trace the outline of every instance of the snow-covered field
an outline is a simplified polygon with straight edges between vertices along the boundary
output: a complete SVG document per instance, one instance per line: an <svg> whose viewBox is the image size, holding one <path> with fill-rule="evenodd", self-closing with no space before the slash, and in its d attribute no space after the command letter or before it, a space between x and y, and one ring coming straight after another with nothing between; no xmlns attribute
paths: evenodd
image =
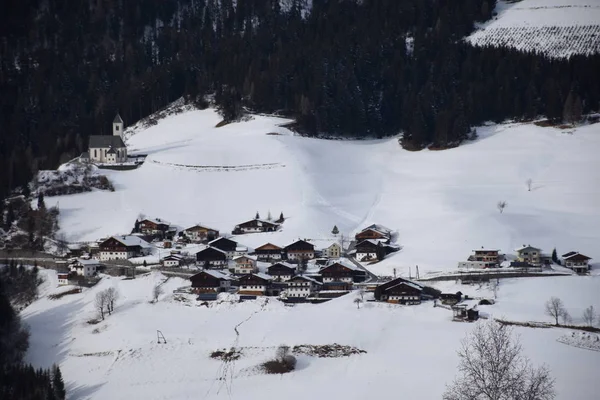
<svg viewBox="0 0 600 400"><path fill-rule="evenodd" d="M70 399L266 399L283 398L292 400L311 398L360 399L384 396L401 389L404 396L413 399L440 399L445 386L455 376L458 359L455 352L461 339L473 328L472 324L451 322L451 311L441 308L434 308L430 302L417 306L395 306L384 304L366 303L357 311L354 293L321 305L301 305L286 307L275 300L238 303L223 303L209 307L177 301L169 291L185 284L182 280L173 277L164 284L165 293L156 304L149 304L153 285L165 279L158 273L127 281L106 277L97 287L57 300L48 300L46 295L67 289L56 287L55 272L42 270L46 280L41 290L42 298L23 311L23 319L31 326L32 336L28 360L39 366L46 366L59 362L66 380ZM600 388L600 382L596 377L600 359L600 353L557 342L570 330L517 328L527 356L537 364L547 364L556 380L558 399L594 400ZM591 303L599 307L597 292L599 276L586 277L515 279L501 282L496 305L479 307L482 312L508 319L550 321L543 313L543 302L552 294L560 295L574 317ZM300 355L297 371L281 376L261 374L253 368L272 357L277 345L320 345L333 343L356 346L368 353L344 358L317 358ZM92 303L96 292L115 285L121 294L114 314L98 325L88 325L86 321L97 316ZM242 347L242 358L230 365L208 357L212 351L232 346ZM486 294L487 289L443 283L444 289L459 290L477 296ZM157 344L156 330L162 330L168 344Z"/></svg>
<svg viewBox="0 0 600 400"><path fill-rule="evenodd" d="M214 128L221 118L212 110L190 111L163 119L156 125L133 134L128 140L129 152L149 154L145 164L135 171L104 171L115 186L115 192L100 191L45 199L48 205L60 205L60 226L69 241L89 241L110 235L129 233L138 214L165 219L184 228L200 222L228 234L239 223L252 218L258 210L264 219L269 210L276 219L281 211L287 219L281 232L243 235L236 238L244 245L254 247L270 242L283 246L299 238L315 239L317 245L333 238L330 232L335 224L346 237L372 223L379 223L398 231L398 242L404 249L370 268L377 274L390 275L395 267L399 274L408 274L408 268L419 264L420 272L452 270L477 247L496 247L507 253L524 244L536 245L549 254L555 246L560 254L574 249L600 261L600 124L565 130L514 123L477 128L481 138L451 150L410 152L402 149L395 138L357 141L325 140L300 137L279 126L285 120L259 116L250 121ZM495 205L501 200L509 203L501 215ZM525 181L533 179L533 188L528 192Z"/></svg>
<svg viewBox="0 0 600 400"><path fill-rule="evenodd" d="M537 51L552 57L562 58L577 54L591 54L600 52L600 3L596 0L533 0L511 1L499 0L496 7L497 16L479 26L477 30L466 39L475 46L487 46L510 47L524 51Z"/></svg>

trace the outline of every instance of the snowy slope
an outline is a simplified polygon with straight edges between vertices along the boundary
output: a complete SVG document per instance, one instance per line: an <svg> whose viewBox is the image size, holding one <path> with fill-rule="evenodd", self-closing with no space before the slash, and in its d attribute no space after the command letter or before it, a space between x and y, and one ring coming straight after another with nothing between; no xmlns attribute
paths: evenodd
<svg viewBox="0 0 600 400"><path fill-rule="evenodd" d="M202 223L228 233L238 223L254 217L257 210L264 218L269 210L276 218L282 210L287 219L281 232L238 236L237 240L251 248L269 242L284 246L297 238L332 239L331 230L335 223L346 237L371 223L379 223L396 230L403 250L371 268L377 273L391 275L393 267L406 274L409 266L419 265L421 272L455 269L457 261L466 259L473 248L496 247L508 253L525 243L537 246L549 253L556 246L560 254L574 249L600 261L600 160L600 125L590 125L568 131L525 124L506 124L479 128L480 139L450 150L411 152L401 149L396 139L353 141L323 140L299 137L278 125L286 120L259 116L250 121L214 128L220 119L213 110L188 112L167 118L127 139L130 151L149 154L142 168L131 171L105 171L117 190L47 198L48 205L59 204L61 228L70 241L87 241L110 235L130 232L139 213L162 218L183 227ZM495 207L501 199L509 204L501 215ZM524 182L530 177L533 181L533 190L529 193Z"/></svg>
<svg viewBox="0 0 600 400"><path fill-rule="evenodd" d="M591 54L600 52L600 3L596 0L535 0L509 1L499 0L496 7L497 16L482 25L466 39L471 43L477 46L489 46L510 47L523 51L537 51L552 57L562 58L577 54Z"/></svg>
<svg viewBox="0 0 600 400"><path fill-rule="evenodd" d="M156 305L148 303L153 285L165 279L159 273L128 281L106 277L97 287L54 301L42 297L23 312L24 321L31 326L32 336L28 360L36 365L47 366L58 361L66 379L70 399L262 399L283 398L293 400L311 398L358 399L381 397L401 387L404 394L412 399L440 399L446 383L453 379L458 360L455 352L461 339L473 328L472 324L451 322L451 311L428 304L407 307L367 303L357 311L352 294L321 305L299 305L289 308L274 300L219 304L209 307L174 300L173 295L165 294ZM556 379L558 399L590 400L596 398L600 383L595 377L599 353L556 342L569 330L518 328L525 353L537 364L546 363ZM572 314L577 317L589 303L599 307L597 291L599 277L570 277L511 280L501 282L496 306L479 306L486 313L518 320L549 321L543 314L543 301L553 294L560 295ZM253 367L270 358L278 345L329 344L355 345L368 353L344 358L323 359L300 356L297 371L283 377L258 374ZM100 324L90 325L85 321L96 316L93 307L95 292L115 285L122 295L113 314ZM213 350L241 346L243 357L232 365L208 358ZM56 278L54 271L42 271L49 280L42 290L43 295L63 291L54 286ZM472 295L481 295L486 290L454 285L451 289L459 289ZM184 284L179 279L172 279L164 283L167 291ZM156 329L163 331L168 343L157 345ZM536 297L528 292L536 289Z"/></svg>

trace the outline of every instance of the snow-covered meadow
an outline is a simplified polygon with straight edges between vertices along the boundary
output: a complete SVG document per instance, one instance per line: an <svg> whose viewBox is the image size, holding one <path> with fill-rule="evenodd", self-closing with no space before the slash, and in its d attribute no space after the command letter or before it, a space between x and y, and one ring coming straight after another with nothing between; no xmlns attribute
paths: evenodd
<svg viewBox="0 0 600 400"><path fill-rule="evenodd" d="M474 324L451 322L452 312L428 302L418 306L399 306L366 302L359 310L353 302L357 294L351 294L321 305L304 304L288 308L274 299L201 306L194 301L178 301L170 291L184 285L184 281L173 277L163 285L165 293L155 305L149 303L153 286L166 278L157 273L130 280L105 277L97 287L57 300L49 300L46 295L67 289L56 287L56 273L42 270L46 281L41 289L41 298L21 313L31 327L32 335L28 360L39 366L47 366L58 361L66 379L70 399L249 399L282 398L290 399L321 398L360 399L387 395L399 389L410 399L439 399L446 385L455 377L458 360L455 350ZM556 380L558 399L594 399L600 389L600 383L595 377L600 361L600 353L556 341L570 334L570 330L517 328L526 355L537 364L547 364ZM491 306L479 306L483 313L508 319L550 321L543 313L543 301L552 294L560 295L574 317L595 300L598 309L597 289L599 276L502 280L497 303ZM281 376L260 374L254 367L273 357L277 345L322 345L334 343L358 347L367 353L343 358L319 358L299 355L298 370ZM92 303L96 293L111 286L117 287L121 295L113 314L100 324L90 325L87 321L98 316ZM209 358L211 352L233 346L242 348L242 357L232 364ZM445 290L459 290L475 296L490 294L486 288L443 283ZM157 344L156 330L161 330L168 344Z"/></svg>
<svg viewBox="0 0 600 400"><path fill-rule="evenodd" d="M148 129L139 129L127 139L130 153L148 154L146 162L137 171L103 171L115 186L115 192L100 191L46 198L48 205L59 204L61 228L70 241L89 241L110 235L130 232L138 214L165 219L184 228L200 222L228 234L239 223L252 218L258 210L264 219L269 211L276 219L282 211L287 219L281 232L243 235L236 238L244 245L254 247L270 242L283 246L299 238L313 239L317 245L333 238L330 232L335 224L346 237L372 223L378 223L396 230L402 250L370 268L377 274L391 275L394 268L401 274L408 274L408 268L418 265L421 272L455 269L458 260L465 260L473 248L496 247L507 254L523 244L533 244L549 254L555 246L560 254L574 249L600 261L600 158L600 124L564 130L517 123L478 127L479 139L449 150L411 152L401 149L396 138L355 141L318 139L301 137L280 126L286 120L256 115L252 120L215 128L221 117L213 110L187 112L167 117ZM495 206L501 199L508 204L502 215ZM532 191L527 191L527 179L533 180Z"/></svg>
<svg viewBox="0 0 600 400"><path fill-rule="evenodd" d="M490 20L480 25L477 30L468 37L467 41L476 46L488 46L509 47L524 51L536 51L555 58L564 58L573 55L579 55L592 54L600 52L600 3L596 0L531 0L513 1L499 0L494 11L498 14Z"/></svg>

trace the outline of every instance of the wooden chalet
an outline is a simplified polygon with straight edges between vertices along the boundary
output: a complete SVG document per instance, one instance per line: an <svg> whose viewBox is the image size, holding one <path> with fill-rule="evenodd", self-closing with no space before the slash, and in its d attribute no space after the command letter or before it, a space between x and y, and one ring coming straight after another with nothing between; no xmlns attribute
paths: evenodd
<svg viewBox="0 0 600 400"><path fill-rule="evenodd" d="M182 265L184 260L184 259L181 255L177 254L171 254L161 259L161 264L165 267L178 267Z"/></svg>
<svg viewBox="0 0 600 400"><path fill-rule="evenodd" d="M575 273L586 273L590 270L589 261L591 258L580 253L575 251L571 251L562 255L562 263L564 267L572 269Z"/></svg>
<svg viewBox="0 0 600 400"><path fill-rule="evenodd" d="M102 261L126 259L148 255L150 252L151 248L150 244L138 236L132 235L127 235L123 236L114 236L107 239L100 243L98 252L100 260Z"/></svg>
<svg viewBox="0 0 600 400"><path fill-rule="evenodd" d="M273 279L270 275L265 274L261 273L255 273L251 274L245 275L238 279L239 290L237 294L244 295L250 295L263 296L267 294L267 291Z"/></svg>
<svg viewBox="0 0 600 400"><path fill-rule="evenodd" d="M283 282L287 281L295 275L297 271L297 266L290 264L286 262L279 262L270 266L267 270L269 275L272 276L274 281Z"/></svg>
<svg viewBox="0 0 600 400"><path fill-rule="evenodd" d="M57 272L58 284L58 286L64 286L69 284L69 280L71 275L69 272Z"/></svg>
<svg viewBox="0 0 600 400"><path fill-rule="evenodd" d="M254 253L258 260L259 261L271 262L272 261L280 261L283 256L283 250L282 248L271 243L267 243L255 249Z"/></svg>
<svg viewBox="0 0 600 400"><path fill-rule="evenodd" d="M234 273L237 275L244 275L253 273L257 271L256 265L257 261L255 257L245 255L241 255L243 256L238 256L233 259L234 263Z"/></svg>
<svg viewBox="0 0 600 400"><path fill-rule="evenodd" d="M191 281L191 286L194 293L216 293L228 290L231 284L231 278L222 272L210 270L205 270L196 274L189 278Z"/></svg>
<svg viewBox="0 0 600 400"><path fill-rule="evenodd" d="M498 266L501 262L501 258L498 249L487 249L483 247L480 249L473 250L473 254L468 258L468 261L474 261L483 262L489 265L494 266Z"/></svg>
<svg viewBox="0 0 600 400"><path fill-rule="evenodd" d="M255 233L268 232L274 232L278 230L280 225L275 222L264 220L256 218L236 225L232 233L236 235L239 234Z"/></svg>
<svg viewBox="0 0 600 400"><path fill-rule="evenodd" d="M208 247L196 253L196 261L198 265L207 268L224 268L227 266L228 260L227 254L222 250L212 247Z"/></svg>
<svg viewBox="0 0 600 400"><path fill-rule="evenodd" d="M285 247L284 250L288 260L297 261L304 259L313 259L315 256L314 245L303 240L299 240Z"/></svg>
<svg viewBox="0 0 600 400"><path fill-rule="evenodd" d="M372 239L367 239L358 243L355 247L355 257L357 261L374 261L379 260L386 254L386 250L382 242Z"/></svg>
<svg viewBox="0 0 600 400"><path fill-rule="evenodd" d="M404 304L418 304L424 299L437 299L442 295L441 291L433 288L424 286L403 278L396 278L380 285L375 289L374 296L376 300ZM452 293L451 297L455 297L457 295Z"/></svg>
<svg viewBox="0 0 600 400"><path fill-rule="evenodd" d="M344 263L340 261L338 262L334 262L324 267L320 271L321 276L322 274L323 288L329 290L350 290L355 282L359 279L356 278L361 274L362 270L354 265L349 263Z"/></svg>
<svg viewBox="0 0 600 400"><path fill-rule="evenodd" d="M197 243L201 243L207 241L213 241L219 237L219 231L211 228L200 225L196 225L191 227L184 230L183 232L188 239L192 242Z"/></svg>
<svg viewBox="0 0 600 400"><path fill-rule="evenodd" d="M71 273L88 278L95 276L100 271L104 270L105 266L96 260L92 259L75 259L68 266Z"/></svg>
<svg viewBox="0 0 600 400"><path fill-rule="evenodd" d="M310 296L319 290L322 285L323 284L310 277L302 275L297 275L287 281L287 287L286 294L288 298L305 298Z"/></svg>
<svg viewBox="0 0 600 400"><path fill-rule="evenodd" d="M228 259L233 259L237 254L237 250L239 246L237 242L223 237L214 240L208 243L209 246L220 250L226 253Z"/></svg>
<svg viewBox="0 0 600 400"><path fill-rule="evenodd" d="M170 223L159 218L154 219L144 219L139 222L139 231L146 235L153 235L167 232L169 229Z"/></svg>
<svg viewBox="0 0 600 400"><path fill-rule="evenodd" d="M515 249L517 256L517 261L522 262L528 263L535 266L541 266L541 249L534 247L530 245L523 245L522 247Z"/></svg>
<svg viewBox="0 0 600 400"><path fill-rule="evenodd" d="M392 234L392 230L376 223L365 228L354 236L357 242L369 239L382 240L390 242Z"/></svg>

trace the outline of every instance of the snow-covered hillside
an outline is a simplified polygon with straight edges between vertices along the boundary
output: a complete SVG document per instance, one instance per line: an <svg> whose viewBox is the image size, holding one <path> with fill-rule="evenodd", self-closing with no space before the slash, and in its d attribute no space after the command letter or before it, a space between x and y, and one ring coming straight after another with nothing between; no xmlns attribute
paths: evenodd
<svg viewBox="0 0 600 400"><path fill-rule="evenodd" d="M446 383L454 378L458 361L456 351L462 338L473 328L473 324L452 322L452 311L427 303L417 306L406 306L366 303L358 310L353 301L357 294L351 294L321 305L304 304L288 307L273 299L202 306L191 297L179 302L170 291L184 284L180 279L172 278L164 284L165 293L155 305L149 303L153 286L165 278L158 273L131 280L106 277L94 288L56 300L49 300L46 295L66 290L56 288L57 279L54 271L41 270L46 280L41 290L41 298L22 312L25 322L31 326L32 337L28 360L38 367L59 363L65 378L70 399L241 399L245 400L281 398L293 400L310 398L363 399L388 395L401 388L404 396L411 399L440 399ZM597 293L598 276L582 277L566 277L501 280L497 303L492 306L479 306L482 313L514 320L550 321L543 313L543 303L551 294L560 296L578 324L583 309L592 303L599 308ZM556 380L557 399L594 400L600 388L600 382L596 377L599 353L558 342L570 330L517 328L526 354L536 365L547 364ZM273 357L277 345L325 345L334 343L358 347L367 353L343 358L322 358L299 356L298 370L282 376L266 375L257 372L254 367ZM112 286L117 287L121 295L113 314L99 324L91 325L86 322L97 316L93 303L96 292ZM243 356L232 364L209 358L212 351L233 347L241 349ZM488 289L444 283L441 288L478 296L491 294ZM161 330L167 340L166 344L157 344L157 330Z"/></svg>
<svg viewBox="0 0 600 400"><path fill-rule="evenodd" d="M101 191L48 198L48 205L60 204L60 227L71 241L89 241L110 235L130 232L138 214L162 218L182 227L202 223L228 233L239 223L252 218L258 210L264 218L269 210L276 217L281 211L287 219L281 232L243 235L236 238L244 245L256 247L267 242L285 245L298 238L331 239L332 226L337 225L343 234L350 235L370 223L379 223L396 230L403 250L371 268L377 273L391 275L392 268L407 274L409 266L419 265L422 272L456 268L457 261L466 259L473 248L496 247L507 253L526 242L549 252L556 246L560 254L574 249L600 261L600 158L600 124L569 130L543 128L530 124L505 124L479 128L480 139L450 150L410 152L403 150L395 139L354 141L326 140L298 137L279 125L285 120L259 116L250 121L214 128L221 118L212 110L187 112L166 118L154 126L129 137L129 151L149 154L145 163L140 169L129 171L105 171L115 188L114 192ZM501 199L509 203L501 215L496 205ZM533 181L532 191L528 191L525 182L530 177Z"/></svg>
<svg viewBox="0 0 600 400"><path fill-rule="evenodd" d="M523 51L533 51L540 52L552 57L561 58L579 54L591 54L600 52L600 3L596 0L533 0L511 1L499 0L495 10L498 14L493 19L483 24L466 39L471 43L477 46L487 46L510 47Z"/></svg>

